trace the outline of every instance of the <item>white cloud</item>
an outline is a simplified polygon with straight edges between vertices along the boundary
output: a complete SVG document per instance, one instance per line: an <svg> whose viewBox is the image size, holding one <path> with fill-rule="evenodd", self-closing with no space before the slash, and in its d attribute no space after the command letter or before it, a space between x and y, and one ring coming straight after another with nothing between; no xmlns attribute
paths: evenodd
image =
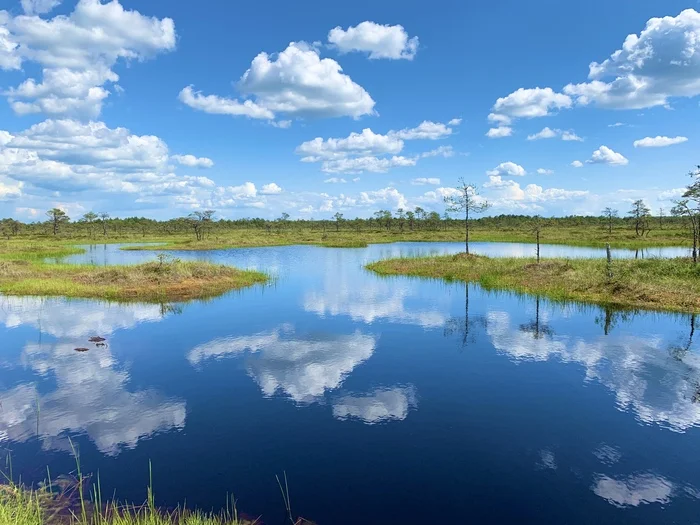
<svg viewBox="0 0 700 525"><path fill-rule="evenodd" d="M98 0L80 0L71 14L46 20L35 16L13 16L0 11L0 67L18 69L24 61L35 62L42 67L42 79L39 83L31 77L18 86L4 92L17 114L40 113L94 117L100 113L105 99L109 96L109 90L103 86L108 83L116 83L120 78L112 70L118 60L143 60L175 48L176 35L173 21L169 18L159 19L142 15L136 11L125 10L117 0L104 4ZM51 6L51 1L26 2L28 9L43 12Z"/></svg>
<svg viewBox="0 0 700 525"><path fill-rule="evenodd" d="M426 158L439 156L447 158L454 156L454 151L452 146L440 146L440 147L421 153L421 158Z"/></svg>
<svg viewBox="0 0 700 525"><path fill-rule="evenodd" d="M584 164L580 161L578 160L574 160L571 164L571 166L575 168L579 168L583 167Z"/></svg>
<svg viewBox="0 0 700 525"><path fill-rule="evenodd" d="M21 182L17 182L5 180L2 178L0 178L0 201L4 201L18 198L22 196L22 188L24 184Z"/></svg>
<svg viewBox="0 0 700 525"><path fill-rule="evenodd" d="M386 135L376 134L370 128L366 128L360 133L353 132L346 138L330 138L326 140L320 137L303 143L295 150L297 154L305 156L302 160L308 162L316 162L323 159L335 159L344 158L352 155L361 156L374 156L388 154L397 154L402 151L404 144L402 140L391 132Z"/></svg>
<svg viewBox="0 0 700 525"><path fill-rule="evenodd" d="M621 48L613 53L610 58L601 63L593 62L589 68L589 83L568 84L563 91L576 98L576 103L580 105L594 104L604 108L621 109L638 109L666 105L671 97L693 97L700 94L700 13L692 9L686 9L675 17L651 18L639 35L633 34L627 36Z"/></svg>
<svg viewBox="0 0 700 525"><path fill-rule="evenodd" d="M265 195L274 195L282 193L282 188L278 185L273 182L272 183L264 184L260 190L260 194Z"/></svg>
<svg viewBox="0 0 700 525"><path fill-rule="evenodd" d="M374 424L389 421L397 421L406 419L410 410L417 408L417 398L414 387L396 387L392 388L379 388L367 394L353 394L343 396L333 402L333 417L343 420L350 419L357 419L367 424Z"/></svg>
<svg viewBox="0 0 700 525"><path fill-rule="evenodd" d="M254 95L258 104L272 111L300 117L330 117L349 116L355 118L374 113L375 102L361 86L352 81L350 77L342 73L342 69L336 61L328 58L321 59L318 50L302 42L291 42L288 47L274 58L264 52L257 55L238 83L241 92Z"/></svg>
<svg viewBox="0 0 700 525"><path fill-rule="evenodd" d="M234 116L245 116L256 119L274 119L275 115L272 111L255 103L250 100L246 100L240 103L238 100L219 97L215 95L202 95L201 92L193 90L193 86L186 86L179 94L179 100L185 104L195 109L212 114L220 114Z"/></svg>
<svg viewBox="0 0 700 525"><path fill-rule="evenodd" d="M174 155L170 157L180 164L185 166L192 167L209 168L213 166L214 162L210 159L206 157L197 157L187 154L189 155Z"/></svg>
<svg viewBox="0 0 700 525"><path fill-rule="evenodd" d="M602 163L615 166L627 165L630 162L623 155L614 151L606 146L601 146L598 150L594 151L591 158L586 162L591 163Z"/></svg>
<svg viewBox="0 0 700 525"><path fill-rule="evenodd" d="M493 124L498 124L499 126L503 125L507 126L512 123L512 119L505 115L493 113L488 114L488 121Z"/></svg>
<svg viewBox="0 0 700 525"><path fill-rule="evenodd" d="M563 131L561 137L563 141L575 141L582 142L585 140L574 133L573 131Z"/></svg>
<svg viewBox="0 0 700 525"><path fill-rule="evenodd" d="M40 14L44 14L49 12L61 3L62 0L21 0L21 4L24 11L27 15Z"/></svg>
<svg viewBox="0 0 700 525"><path fill-rule="evenodd" d="M484 184L484 188L488 189L492 193L493 197L489 196L489 201L496 207L500 207L510 209L538 209L541 205L555 201L571 200L585 197L590 193L587 191L567 190L556 188L551 188L545 189L541 186L534 184L529 184L523 189L517 181L509 179L503 179L501 175L489 175L489 182Z"/></svg>
<svg viewBox="0 0 700 525"><path fill-rule="evenodd" d="M511 136L513 131L511 127L507 126L500 126L496 128L490 128L486 134L487 137L492 138L502 138L506 137Z"/></svg>
<svg viewBox="0 0 700 525"><path fill-rule="evenodd" d="M668 190L661 192L658 196L658 200L666 201L680 199L687 190L687 188L676 188Z"/></svg>
<svg viewBox="0 0 700 525"><path fill-rule="evenodd" d="M526 170L521 166L515 163L509 161L500 164L492 170L487 171L487 175L492 176L523 176L527 174Z"/></svg>
<svg viewBox="0 0 700 525"><path fill-rule="evenodd" d="M565 131L558 129L553 129L546 127L536 134L530 135L527 138L527 140L532 140L547 139L551 138L560 137L564 141L582 141L584 140L571 130Z"/></svg>
<svg viewBox="0 0 700 525"><path fill-rule="evenodd" d="M318 49L304 42L291 42L286 49L274 56L262 51L253 60L250 67L236 84L241 94L254 97L245 101L194 92L192 86L184 88L180 94L180 100L194 108L211 113L240 115L271 120L281 113L291 117L334 117L349 116L354 118L374 114L374 101L366 91L343 72L341 66L334 60L320 57ZM278 121L272 125L279 127L289 127L288 121Z"/></svg>
<svg viewBox="0 0 700 525"><path fill-rule="evenodd" d="M664 136L658 136L653 138L651 137L646 137L646 138L634 141L634 147L641 147L645 148L658 147L665 147L686 142L688 141L688 138L681 136L674 137L672 138Z"/></svg>
<svg viewBox="0 0 700 525"><path fill-rule="evenodd" d="M545 175L549 175L554 174L554 171L550 169L538 168L537 171L538 174Z"/></svg>
<svg viewBox="0 0 700 525"><path fill-rule="evenodd" d="M536 134L530 135L527 138L527 140L536 140L553 138L557 136L560 132L560 130L553 130L548 127L546 127Z"/></svg>
<svg viewBox="0 0 700 525"><path fill-rule="evenodd" d="M412 60L416 53L419 43L418 37L410 38L402 25L383 25L369 21L365 21L344 31L340 26L333 29L328 33L328 42L335 47L342 53L346 53L354 51L369 53L369 59L405 59Z"/></svg>
<svg viewBox="0 0 700 525"><path fill-rule="evenodd" d="M268 123L272 126L275 127L282 129L287 129L291 127L292 121L290 120L282 120L276 121L272 120Z"/></svg>
<svg viewBox="0 0 700 525"><path fill-rule="evenodd" d="M440 182L441 183L439 178L416 178L411 181L411 184L416 185L440 185Z"/></svg>
<svg viewBox="0 0 700 525"><path fill-rule="evenodd" d="M452 134L452 129L445 124L428 121L424 121L414 128L400 130L398 131L390 131L389 135L405 140L427 139L434 140L440 139L448 136Z"/></svg>
<svg viewBox="0 0 700 525"><path fill-rule="evenodd" d="M361 173L367 171L369 172L382 173L389 171L389 169L397 167L406 167L415 166L417 162L417 158L410 158L402 156L394 156L385 158L381 158L369 156L370 157L343 158L332 160L328 160L323 162L321 170L326 173Z"/></svg>
<svg viewBox="0 0 700 525"><path fill-rule="evenodd" d="M448 123L449 126L459 126L462 122L463 119L461 118L453 118L455 119L451 119Z"/></svg>
<svg viewBox="0 0 700 525"><path fill-rule="evenodd" d="M514 92L505 97L499 98L493 106L493 117L489 117L492 122L505 117L509 119L520 118L530 118L547 116L552 114L557 110L571 107L572 101L570 97L564 94L554 92L551 88L538 88L528 89L520 88Z"/></svg>
<svg viewBox="0 0 700 525"><path fill-rule="evenodd" d="M610 124L607 126L613 128L618 127L622 127L627 125L625 123L617 122L613 124Z"/></svg>
<svg viewBox="0 0 700 525"><path fill-rule="evenodd" d="M337 184L341 183L345 183L347 182L344 178L332 177L327 179L326 179L322 182L326 183Z"/></svg>

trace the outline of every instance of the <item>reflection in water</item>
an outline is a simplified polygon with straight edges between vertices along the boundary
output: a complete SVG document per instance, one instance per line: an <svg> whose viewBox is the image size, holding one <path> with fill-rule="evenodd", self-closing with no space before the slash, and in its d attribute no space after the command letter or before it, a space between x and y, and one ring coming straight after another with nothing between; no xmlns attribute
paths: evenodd
<svg viewBox="0 0 700 525"><path fill-rule="evenodd" d="M473 316L470 320L469 309L469 292L470 284L465 285L465 315L462 317L451 317L445 322L444 335L447 337L457 334L461 334L461 345L464 347L475 340L473 328L477 326L481 327L485 327L487 323L486 319L483 315Z"/></svg>
<svg viewBox="0 0 700 525"><path fill-rule="evenodd" d="M601 336L587 340L579 336L566 336L536 337L539 332L516 330L511 321L509 312L489 312L487 331L494 347L514 359L541 361L556 357L562 361L582 364L585 369L586 380L597 380L615 393L617 405L621 410L632 410L642 422L659 424L679 432L700 424L700 404L695 401L698 386L700 382L700 355L691 352L685 355L682 360L672 359L665 350L662 337L641 337L628 334L617 336ZM536 324L546 323L547 314L538 311L537 317L544 318Z"/></svg>
<svg viewBox="0 0 700 525"><path fill-rule="evenodd" d="M385 389L379 388L368 394L352 394L343 396L333 402L333 416L339 419L358 419L368 424L372 424L389 421L406 419L410 410L417 408L417 397L413 386L397 387Z"/></svg>
<svg viewBox="0 0 700 525"><path fill-rule="evenodd" d="M666 478L650 473L641 473L617 479L603 475L599 475L592 488L593 492L615 506L622 507L653 503L668 503L676 489L675 485Z"/></svg>
<svg viewBox="0 0 700 525"><path fill-rule="evenodd" d="M9 328L15 328L24 325L32 326L43 333L59 338L83 338L97 334L108 335L120 329L130 329L143 322L156 322L162 319L166 307L161 305L102 303L97 304L93 301L70 300L58 298L47 298L0 296L0 323Z"/></svg>
<svg viewBox="0 0 700 525"><path fill-rule="evenodd" d="M612 465L618 462L622 456L618 448L605 444L601 444L598 448L594 450L593 454L600 462L608 466Z"/></svg>
<svg viewBox="0 0 700 525"><path fill-rule="evenodd" d="M554 453L548 449L544 449L539 452L539 461L537 464L537 468L542 469L557 470L557 465Z"/></svg>
<svg viewBox="0 0 700 525"><path fill-rule="evenodd" d="M554 333L548 324L540 321L540 296L535 296L535 318L528 323L520 325L520 331L531 334L534 339L541 339L546 336L551 337Z"/></svg>
<svg viewBox="0 0 700 525"><path fill-rule="evenodd" d="M296 402L305 403L317 401L325 392L339 387L344 379L353 369L372 355L376 345L376 337L356 332L350 335L331 334L324 336L296 336L293 327L289 325L283 325L272 331L260 333L252 336L232 337L218 339L192 349L187 358L193 364L197 364L207 358L218 358L247 351L252 354L246 365L249 375L257 382L265 396L272 396L279 390Z"/></svg>
<svg viewBox="0 0 700 525"><path fill-rule="evenodd" d="M89 334L100 333L107 336L118 329L131 327L143 321L153 322L161 318L158 306L138 305L105 305L98 309L93 302L15 298L3 297L0 321L10 328L26 324L40 328L42 332L58 338L58 342L25 344L19 362L52 385L55 381L55 390L47 393L42 391L42 383L24 383L0 393L0 439L21 442L37 436L46 449L68 450L67 434L75 432L87 434L101 452L108 455L117 455L122 447L132 448L142 439L159 431L184 428L186 410L184 401L167 399L153 390L130 392L127 388L129 377L127 372L119 369L111 352L105 347L94 347L90 352L76 352L75 348L85 344Z"/></svg>

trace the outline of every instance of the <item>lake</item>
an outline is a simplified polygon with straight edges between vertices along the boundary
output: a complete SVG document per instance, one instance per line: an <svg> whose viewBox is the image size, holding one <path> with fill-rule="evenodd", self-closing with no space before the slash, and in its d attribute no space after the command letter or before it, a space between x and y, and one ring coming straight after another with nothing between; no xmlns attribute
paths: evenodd
<svg viewBox="0 0 700 525"><path fill-rule="evenodd" d="M270 272L273 282L200 303L152 305L46 298L0 297L0 441L11 457L14 477L30 483L76 470L70 443L78 450L83 471L99 475L103 493L136 502L145 500L151 462L157 504L170 508L182 502L206 509L225 507L227 495L234 494L242 512L263 516L265 524L285 523L284 503L275 476L287 475L293 513L324 525L404 523L696 523L700 521L700 355L692 316L649 312L629 313L578 304L561 305L531 296L485 292L475 285L409 278L381 278L362 268L367 262L402 255L457 253L464 248L460 243L403 243L348 249L296 246L201 252L171 252L174 257L207 259ZM65 259L73 262L132 263L155 257L153 252L126 252L108 244ZM472 243L472 252L493 255L533 256L533 245ZM601 249L543 246L542 256L603 257ZM615 250L614 257L687 255L687 249L663 248L642 253ZM92 335L107 338L103 347L87 341Z"/></svg>

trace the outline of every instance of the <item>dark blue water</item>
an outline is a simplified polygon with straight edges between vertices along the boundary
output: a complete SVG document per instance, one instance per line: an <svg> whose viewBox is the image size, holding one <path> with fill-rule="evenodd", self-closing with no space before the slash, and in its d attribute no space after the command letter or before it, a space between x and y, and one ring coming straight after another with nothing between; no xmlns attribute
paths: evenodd
<svg viewBox="0 0 700 525"><path fill-rule="evenodd" d="M287 473L293 512L322 524L391 523L700 523L700 354L691 316L650 313L626 313L579 305L558 305L531 297L486 293L476 286L408 278L380 278L362 269L366 262L390 256L460 251L460 244L379 244L366 249L287 247L172 254L177 257L207 258L271 272L275 281L213 300L179 305L122 305L80 300L0 297L0 443L12 456L14 476L30 482L45 479L47 464L53 477L76 470L70 442L78 449L83 472L99 473L103 492L136 502L145 499L150 460L158 505L221 508L233 493L240 509L271 524L284 523L284 506L275 476ZM96 248L71 260L129 263L154 255L147 252L124 252L112 246ZM474 244L474 252L531 254L532 246ZM569 256L600 255L600 250L554 247ZM104 348L87 342L94 334L107 338ZM668 249L643 256L675 254Z"/></svg>

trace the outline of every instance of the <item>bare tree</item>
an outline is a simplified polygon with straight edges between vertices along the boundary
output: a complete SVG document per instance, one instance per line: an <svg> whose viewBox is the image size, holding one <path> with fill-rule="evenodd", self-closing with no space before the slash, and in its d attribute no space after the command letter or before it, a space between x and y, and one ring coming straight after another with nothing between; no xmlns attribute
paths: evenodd
<svg viewBox="0 0 700 525"><path fill-rule="evenodd" d="M455 213L464 212L465 234L465 252L469 255L469 227L470 215L472 214L485 212L490 206L487 200L479 196L477 186L472 183L466 183L463 178L460 178L458 187L456 188L457 193L453 195L448 195L444 197L447 212Z"/></svg>
<svg viewBox="0 0 700 525"><path fill-rule="evenodd" d="M214 216L216 212L213 210L206 210L204 211L196 211L190 214L188 218L190 225L193 229L197 240L203 240L207 226L211 224Z"/></svg>
<svg viewBox="0 0 700 525"><path fill-rule="evenodd" d="M57 235L61 225L70 222L70 219L66 213L62 210L58 208L54 208L46 212L46 213L49 218L49 222L52 226L54 235Z"/></svg>
<svg viewBox="0 0 700 525"><path fill-rule="evenodd" d="M108 224L107 222L110 218L110 217L109 213L103 212L99 214L99 218L102 226L103 236L107 236L107 228Z"/></svg>
<svg viewBox="0 0 700 525"><path fill-rule="evenodd" d="M690 222L693 238L693 245L692 252L693 262L697 265L698 253L698 244L700 240L700 165L688 174L694 180L686 189L681 200L675 201L675 205L670 212L676 216L686 217Z"/></svg>
<svg viewBox="0 0 700 525"><path fill-rule="evenodd" d="M663 228L663 219L665 215L665 209L662 207L660 207L659 210L659 229L662 230Z"/></svg>
<svg viewBox="0 0 700 525"><path fill-rule="evenodd" d="M612 228L614 220L618 217L618 210L610 208L611 207L606 207L603 211L603 216L606 218L608 227L608 233L611 234L612 232Z"/></svg>
<svg viewBox="0 0 700 525"><path fill-rule="evenodd" d="M651 215L651 211L646 205L643 200L640 199L633 202L632 207L628 213L628 215L634 223L635 229L637 236L643 236L648 230L648 219Z"/></svg>
<svg viewBox="0 0 700 525"><path fill-rule="evenodd" d="M531 231L535 234L536 240L536 258L538 264L540 261L540 236L542 229L542 222L540 216L534 216L534 225Z"/></svg>

